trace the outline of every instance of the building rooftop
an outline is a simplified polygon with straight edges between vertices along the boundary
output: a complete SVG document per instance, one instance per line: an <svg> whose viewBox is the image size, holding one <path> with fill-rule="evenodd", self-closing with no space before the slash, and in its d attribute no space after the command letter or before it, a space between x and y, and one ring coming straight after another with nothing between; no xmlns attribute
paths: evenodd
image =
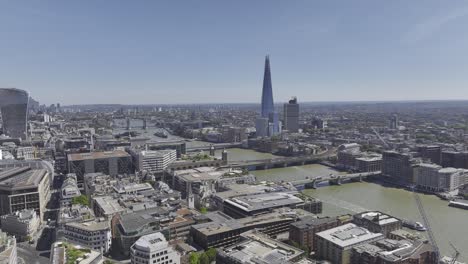
<svg viewBox="0 0 468 264"><path fill-rule="evenodd" d="M82 160L99 159L114 158L127 157L131 157L128 153L123 150L113 150L115 151L96 152L84 153L80 153L68 154L68 160L71 161L78 161Z"/></svg>
<svg viewBox="0 0 468 264"><path fill-rule="evenodd" d="M303 203L303 200L291 194L279 192L269 193L241 196L225 200L224 202L241 209L245 211L252 211L264 209L269 208L280 207L284 207L298 204Z"/></svg>
<svg viewBox="0 0 468 264"><path fill-rule="evenodd" d="M120 224L125 232L125 233L138 232L149 223L156 222L168 214L168 211L159 207L149 209L135 212L122 215L120 218Z"/></svg>
<svg viewBox="0 0 468 264"><path fill-rule="evenodd" d="M66 226L74 227L80 229L90 231L97 231L110 229L109 222L107 221L97 222L99 221L88 221L86 222L71 222L66 224Z"/></svg>
<svg viewBox="0 0 468 264"><path fill-rule="evenodd" d="M342 248L349 247L354 245L360 243L379 238L383 238L383 235L380 233L373 233L364 228L356 226L355 224L350 223L338 227L323 231L316 235Z"/></svg>
<svg viewBox="0 0 468 264"><path fill-rule="evenodd" d="M134 243L134 247L147 252L152 252L167 248L168 244L163 234L159 232L158 232L147 235L145 235L141 237Z"/></svg>
<svg viewBox="0 0 468 264"><path fill-rule="evenodd" d="M374 211L372 212L365 212L360 214L356 214L354 217L368 220L369 221L376 223L381 226L389 224L398 222L400 220L396 218L380 212Z"/></svg>
<svg viewBox="0 0 468 264"><path fill-rule="evenodd" d="M11 188L20 189L24 189L38 186L40 182L44 177L48 175L47 170L43 169L32 169L29 167L19 167L21 168L16 168L4 170L0 172L0 188L7 189L13 189Z"/></svg>
<svg viewBox="0 0 468 264"><path fill-rule="evenodd" d="M233 259L240 263L263 263L276 264L291 263L291 261L301 256L305 252L294 247L270 238L262 233L253 230L244 233L241 235L244 241L233 246L226 248L221 254L227 256L231 259Z"/></svg>

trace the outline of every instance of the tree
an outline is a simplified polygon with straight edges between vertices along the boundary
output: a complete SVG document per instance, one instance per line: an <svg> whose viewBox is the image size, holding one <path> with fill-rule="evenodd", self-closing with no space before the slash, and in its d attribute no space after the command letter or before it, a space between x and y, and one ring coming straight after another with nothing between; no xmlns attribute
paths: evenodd
<svg viewBox="0 0 468 264"><path fill-rule="evenodd" d="M207 254L206 253L202 253L200 256L199 261L200 264L210 264L210 260Z"/></svg>
<svg viewBox="0 0 468 264"><path fill-rule="evenodd" d="M189 257L189 263L192 264L199 264L200 262L200 257L199 253L195 252L192 252Z"/></svg>
<svg viewBox="0 0 468 264"><path fill-rule="evenodd" d="M215 248L209 248L205 253L208 257L210 262L212 262L216 260L216 256L217 252Z"/></svg>
<svg viewBox="0 0 468 264"><path fill-rule="evenodd" d="M72 200L72 204L80 204L85 206L89 206L89 200L87 196L85 195L79 195L81 196L73 197Z"/></svg>
<svg viewBox="0 0 468 264"><path fill-rule="evenodd" d="M206 214L208 211L206 207L202 207L201 206L200 211L202 214Z"/></svg>

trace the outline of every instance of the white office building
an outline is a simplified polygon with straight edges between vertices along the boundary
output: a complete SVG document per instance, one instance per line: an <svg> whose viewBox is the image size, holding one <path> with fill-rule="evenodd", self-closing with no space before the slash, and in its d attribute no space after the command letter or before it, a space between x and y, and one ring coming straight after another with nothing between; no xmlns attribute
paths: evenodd
<svg viewBox="0 0 468 264"><path fill-rule="evenodd" d="M72 201L73 198L81 195L77 182L77 179L76 174L70 173L72 174L67 174L66 178L63 183L61 187L61 194L60 192L61 198L61 202L63 206L70 205L71 205Z"/></svg>
<svg viewBox="0 0 468 264"><path fill-rule="evenodd" d="M80 223L76 222L66 223L64 227L64 235L67 239L67 241L92 249L96 251L105 253L110 250L111 244L112 239L110 226L108 221L89 221Z"/></svg>
<svg viewBox="0 0 468 264"><path fill-rule="evenodd" d="M160 264L180 264L180 257L179 253L172 248L168 243L165 238L163 234L158 232L140 237L130 248L131 254L131 264L145 264L149 263Z"/></svg>
<svg viewBox="0 0 468 264"><path fill-rule="evenodd" d="M177 154L176 150L169 149L167 150L150 150L138 151L134 150L130 152L133 158L135 166L137 171L146 171L151 174L158 173L163 171L173 162L177 160Z"/></svg>

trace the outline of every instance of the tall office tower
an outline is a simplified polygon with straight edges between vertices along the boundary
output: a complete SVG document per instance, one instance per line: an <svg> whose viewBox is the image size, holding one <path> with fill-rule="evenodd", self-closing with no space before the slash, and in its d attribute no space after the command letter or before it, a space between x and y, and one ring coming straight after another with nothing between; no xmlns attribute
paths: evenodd
<svg viewBox="0 0 468 264"><path fill-rule="evenodd" d="M0 110L2 118L3 126L3 133L13 138L27 139L27 130L28 106L29 96L26 91L13 88L0 88Z"/></svg>
<svg viewBox="0 0 468 264"><path fill-rule="evenodd" d="M261 110L261 117L257 118L256 125L257 131L261 132L256 134L258 136L272 136L278 134L280 131L278 114L274 110L273 96L269 56L266 56L265 63L264 76L262 93ZM268 121L265 125L264 119L268 119ZM263 133L266 131L267 134Z"/></svg>
<svg viewBox="0 0 468 264"><path fill-rule="evenodd" d="M390 129L398 129L399 123L398 116L399 115L396 114L392 115L390 122Z"/></svg>
<svg viewBox="0 0 468 264"><path fill-rule="evenodd" d="M292 132L298 132L299 126L299 105L297 102L297 98L293 97L289 102L284 104L284 119L283 117L284 124L284 128L289 131Z"/></svg>

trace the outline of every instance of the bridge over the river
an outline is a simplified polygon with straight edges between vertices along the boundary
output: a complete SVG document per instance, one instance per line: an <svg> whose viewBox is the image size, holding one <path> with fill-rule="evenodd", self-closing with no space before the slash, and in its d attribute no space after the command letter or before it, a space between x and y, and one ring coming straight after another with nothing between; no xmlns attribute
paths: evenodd
<svg viewBox="0 0 468 264"><path fill-rule="evenodd" d="M327 182L331 185L339 185L346 181L362 181L363 179L368 177L380 175L382 171L376 171L372 172L365 172L349 174L335 175L322 176L300 180L292 181L289 183L299 189L317 188L320 183Z"/></svg>
<svg viewBox="0 0 468 264"><path fill-rule="evenodd" d="M220 143L207 145L199 146L187 147L186 150L187 152L202 151L206 151L210 150L211 146L213 146L215 150L216 149L223 149L234 148L238 148L242 147L242 143L236 142L234 143Z"/></svg>

